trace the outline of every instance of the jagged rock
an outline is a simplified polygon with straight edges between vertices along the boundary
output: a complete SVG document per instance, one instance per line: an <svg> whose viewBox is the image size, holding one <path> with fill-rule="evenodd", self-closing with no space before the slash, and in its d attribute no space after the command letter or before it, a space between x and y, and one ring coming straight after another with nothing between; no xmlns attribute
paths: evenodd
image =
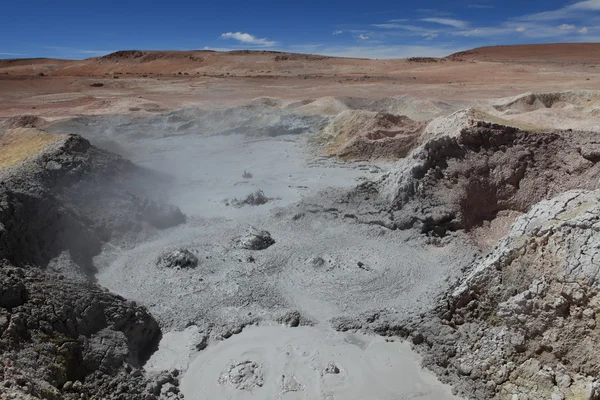
<svg viewBox="0 0 600 400"><path fill-rule="evenodd" d="M250 194L245 198L241 200L235 198L231 200L226 200L225 204L229 206L239 207L250 206L256 206L263 205L275 199L276 198L267 197L261 189L257 190L257 191Z"/></svg>
<svg viewBox="0 0 600 400"><path fill-rule="evenodd" d="M11 309L21 305L26 301L27 295L26 289L22 281L22 271L15 268L6 268L5 274L0 275L0 307Z"/></svg>
<svg viewBox="0 0 600 400"><path fill-rule="evenodd" d="M301 314L297 311L291 311L286 313L279 318L278 317L278 322L290 327L297 327L300 325L301 319Z"/></svg>
<svg viewBox="0 0 600 400"><path fill-rule="evenodd" d="M186 220L185 216L177 206L166 204L161 204L147 200L146 200L141 203L142 213L142 219L158 229L165 229L184 223Z"/></svg>
<svg viewBox="0 0 600 400"><path fill-rule="evenodd" d="M169 268L196 268L198 265L198 257L190 251L186 249L177 249L161 255L157 261L157 265L162 266Z"/></svg>
<svg viewBox="0 0 600 400"><path fill-rule="evenodd" d="M19 128L11 134L32 139L32 143L46 143L37 153L9 169L0 169L2 180L0 187L0 397L36 399L64 399L95 398L148 400L160 395L162 384L138 371L160 338L160 330L157 323L144 308L108 292L88 279L95 272L92 257L99 253L104 242L110 239L116 242L132 240L147 231L183 222L184 217L178 209L151 201L137 185L148 179L159 182L158 177L115 155L96 149L81 137L73 135L54 136L30 129ZM148 392L147 385L158 385L158 393ZM60 273L51 272L59 265L66 268ZM12 151L7 144L2 151ZM170 392L171 397L180 395Z"/></svg>
<svg viewBox="0 0 600 400"><path fill-rule="evenodd" d="M62 135L39 153L7 172L3 173L0 191L0 221L4 230L11 233L0 235L0 258L5 258L18 265L35 265L46 268L49 261L62 252L66 252L79 267L83 276L93 273L92 257L99 253L104 241L132 241L152 229L169 227L184 222L186 218L177 207L158 203L146 197L139 185L148 180L159 183L161 178L134 165L121 157L93 147L87 140L75 135ZM28 130L17 134L32 133ZM43 138L44 132L37 131Z"/></svg>
<svg viewBox="0 0 600 400"><path fill-rule="evenodd" d="M73 281L33 268L26 269L16 268L5 261L0 264L0 276L10 276L12 280L5 280L4 291L24 290L29 294L22 298L21 304L8 307L0 306L0 314L10 321L7 328L0 334L0 372L0 378L5 381L2 387L21 393L26 385L29 394L35 398L52 398L51 393L66 392L84 392L105 398L117 398L119 393L114 393L108 384L111 380L128 381L130 398L142 399L145 395L144 388L149 380L145 376L130 382L126 366L141 366L161 336L158 324L144 309L104 290L92 283ZM15 370L8 375L22 377L12 380L7 375L6 364Z"/></svg>
<svg viewBox="0 0 600 400"><path fill-rule="evenodd" d="M340 373L340 369L338 367L335 363L329 363L323 371L323 373L328 374L338 374Z"/></svg>
<svg viewBox="0 0 600 400"><path fill-rule="evenodd" d="M251 250L263 250L269 247L275 243L275 240L271 236L269 232L265 230L260 231L255 228L251 227L245 235L238 240L239 246L244 249Z"/></svg>
<svg viewBox="0 0 600 400"><path fill-rule="evenodd" d="M588 398L595 398L593 382L600 378L600 334L595 319L600 309L600 288L598 275L600 254L600 190L594 191L571 191L541 202L515 221L509 233L490 254L473 265L465 279L454 289L433 313L421 320L413 322L412 328L425 332L425 345L416 347L424 354L424 365L439 373L463 395L472 398L525 398L530 399L571 398L588 391ZM491 379L497 386L492 390L485 385ZM480 378L471 379L475 370Z"/></svg>
<svg viewBox="0 0 600 400"><path fill-rule="evenodd" d="M494 218L501 212L526 212L532 205L570 189L596 189L600 187L600 163L593 162L583 156L580 149L590 147L595 137L585 132L564 131L541 133L530 133L516 128L481 122L476 122L452 134L438 134L418 148L407 158L398 162L397 167L377 184L366 183L358 187L350 197L360 204L380 200L380 207L389 214L389 224L401 229L415 228L425 233L441 236L457 230L471 230ZM374 214L371 209L365 209L364 215ZM378 214L384 214L380 208Z"/></svg>

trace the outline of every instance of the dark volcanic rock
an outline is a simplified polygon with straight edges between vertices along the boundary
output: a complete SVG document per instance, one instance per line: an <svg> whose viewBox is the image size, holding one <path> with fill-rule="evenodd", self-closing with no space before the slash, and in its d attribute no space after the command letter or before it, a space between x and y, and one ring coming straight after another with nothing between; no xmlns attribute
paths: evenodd
<svg viewBox="0 0 600 400"><path fill-rule="evenodd" d="M162 266L169 268L194 268L198 266L198 257L190 251L186 249L177 249L164 254L160 256L157 262L157 265Z"/></svg>
<svg viewBox="0 0 600 400"><path fill-rule="evenodd" d="M226 200L226 205L230 205L236 207L252 206L256 206L263 205L273 200L276 200L276 198L272 198L265 195L263 191L259 189L259 190L250 194L241 200L235 198L231 200Z"/></svg>
<svg viewBox="0 0 600 400"><path fill-rule="evenodd" d="M239 239L239 246L244 249L251 250L263 250L269 247L275 243L275 240L271 236L269 232L265 230L260 231L255 228L251 227L245 235Z"/></svg>
<svg viewBox="0 0 600 400"><path fill-rule="evenodd" d="M141 204L142 210L142 219L150 224L154 227L160 229L166 229L183 223L187 220L184 215L178 207L170 204L160 204L146 200Z"/></svg>
<svg viewBox="0 0 600 400"><path fill-rule="evenodd" d="M0 264L0 275L2 279L2 291L0 295L0 320L8 323L0 323L0 365L11 365L11 372L0 373L4 383L2 391L22 392L22 385L18 382L27 382L28 391L35 397L42 397L55 392L57 399L59 391L73 387L66 382L84 382L80 390L102 398L118 398L118 393L103 385L119 377L124 381L128 381L129 369L140 368L160 339L160 330L157 323L144 308L106 291L93 283L75 282L56 274L45 272L36 268L18 268L3 260ZM128 398L144 398L148 379L144 378L129 383Z"/></svg>
<svg viewBox="0 0 600 400"><path fill-rule="evenodd" d="M143 187L149 187L148 182L158 182L157 176L116 155L97 149L79 136L69 135L50 145L39 154L12 168L0 169L0 398L78 399L83 398L126 399L158 399L164 385L171 385L168 391L175 397L179 396L175 376L148 378L141 368L160 340L160 327L144 308L109 292L90 281L95 271L92 260L107 240L123 244L144 238L144 234L183 222L185 218L178 208L154 202L145 196ZM46 270L51 261L53 269L64 265L64 275Z"/></svg>
<svg viewBox="0 0 600 400"><path fill-rule="evenodd" d="M93 147L87 140L75 135L68 135L38 155L10 171L0 171L2 182L0 189L0 258L5 258L19 266L33 265L44 267L51 260L66 250L85 276L94 273L92 257L99 253L104 241L134 241L148 231L170 227L185 222L185 217L177 207L158 203L146 197L142 187L147 182L158 182L159 178L151 173L138 167L121 157Z"/></svg>

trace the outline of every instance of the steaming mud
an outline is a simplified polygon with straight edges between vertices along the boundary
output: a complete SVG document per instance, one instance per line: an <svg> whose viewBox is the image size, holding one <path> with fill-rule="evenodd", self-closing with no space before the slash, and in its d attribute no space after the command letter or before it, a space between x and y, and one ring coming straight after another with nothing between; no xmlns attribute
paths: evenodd
<svg viewBox="0 0 600 400"><path fill-rule="evenodd" d="M452 399L448 389L422 370L407 344L385 342L383 338L333 332L328 325L345 331L344 322L384 309L399 315L430 310L436 297L455 279L473 254L456 244L439 247L415 239L410 232L391 230L375 222L381 217L373 214L374 224L358 223L354 214L339 211L336 204L340 191L385 173L390 163L342 162L312 154L308 139L322 127L322 119L286 114L284 121L274 119L277 126L259 128L250 124L245 133L239 126L227 127L226 121L219 121L220 132L204 132L199 128L208 124L201 113L188 112L155 121L137 121L118 118L83 122L90 136L116 145L135 163L168 175L169 187L152 188L163 201L179 206L187 218L186 224L158 232L141 244L121 248L107 245L94 262L98 267L97 283L122 296L146 306L161 325L164 337L158 351L144 367L150 371L189 369L182 381L182 392L190 399L219 398L241 399L262 398L301 399ZM268 238L263 245L252 245L257 232ZM268 326L277 321L293 326L306 325L296 329Z"/></svg>
<svg viewBox="0 0 600 400"><path fill-rule="evenodd" d="M242 134L222 136L201 136L193 135L150 140L139 143L145 156L133 158L136 163L163 171L172 176L175 189L170 192L167 201L179 205L188 216L221 217L237 219L258 213L264 213L276 206L281 207L293 204L306 195L328 187L348 187L356 183L358 178L366 178L380 172L379 168L368 165L348 165L317 157L305 158L305 138L294 135L284 135L273 138L248 138ZM259 190L271 200L257 207L234 207L227 203L235 199L243 199Z"/></svg>
<svg viewBox="0 0 600 400"><path fill-rule="evenodd" d="M420 359L410 349L409 344L398 342L388 342L380 337L349 333L340 333L320 327L287 328L280 326L264 326L248 328L228 340L215 344L194 356L181 382L181 389L186 398L194 400L213 399L321 399L325 400L382 399L429 399L444 400L459 399L450 393L449 387L440 384L432 373L422 370L419 365ZM171 366L174 359L183 359L187 356L185 344L190 338L190 329L164 338L161 344L161 348L147 364L153 368Z"/></svg>

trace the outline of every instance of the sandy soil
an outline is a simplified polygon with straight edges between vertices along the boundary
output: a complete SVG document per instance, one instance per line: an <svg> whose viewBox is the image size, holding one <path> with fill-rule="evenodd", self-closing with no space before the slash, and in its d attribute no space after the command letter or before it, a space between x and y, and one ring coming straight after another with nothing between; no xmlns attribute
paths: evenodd
<svg viewBox="0 0 600 400"><path fill-rule="evenodd" d="M314 99L328 96L341 97L378 98L405 95L420 99L449 102L458 108L488 99L513 96L526 92L545 92L584 89L600 89L600 70L597 66L597 51L591 51L584 45L558 45L554 47L478 49L466 58L456 57L430 62L415 62L408 60L371 60L317 57L264 52L234 53L198 52L144 52L141 57L127 53L112 55L103 58L80 61L48 60L44 59L8 61L0 59L0 117L25 114L34 114L50 119L63 118L78 114L130 113L143 115L194 106L215 107L242 103L254 98L266 96L294 100ZM522 54L538 55L534 65L523 59ZM493 50L494 57L491 63L487 55ZM41 72L47 76L36 76ZM103 86L91 87L95 83Z"/></svg>
<svg viewBox="0 0 600 400"><path fill-rule="evenodd" d="M575 65L588 63L592 65L596 64L600 62L600 43L558 43L556 44L516 45L508 46L495 46L483 47L451 55L449 58L454 59L485 61L517 62L532 63L549 63L568 64Z"/></svg>

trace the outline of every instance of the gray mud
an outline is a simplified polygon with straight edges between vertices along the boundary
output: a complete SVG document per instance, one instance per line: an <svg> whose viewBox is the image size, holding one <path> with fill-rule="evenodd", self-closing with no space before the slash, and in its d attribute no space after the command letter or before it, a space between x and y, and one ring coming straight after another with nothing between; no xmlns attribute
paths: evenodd
<svg viewBox="0 0 600 400"><path fill-rule="evenodd" d="M440 292L470 259L467 251L458 252L458 248L430 246L419 240L414 240L411 233L389 230L382 226L357 223L351 214L338 213L328 204L337 198L338 191L350 188L364 180L377 177L390 164L342 163L334 160L310 156L306 151L306 137L292 135L264 138L241 135L190 135L138 140L134 147L140 154L131 158L137 163L173 176L171 190L164 197L170 203L178 205L186 215L187 223L160 233L155 238L128 250L107 248L95 261L99 265L98 282L112 291L147 305L165 329L181 329L189 325L210 321L217 333L262 320L275 320L280 313L297 309L307 320L326 321L340 315L356 315L369 310L388 308L399 310L426 310L431 304L432 294ZM163 252L184 248L198 257L198 267L193 269L166 269L156 265ZM278 200L250 207L229 207L222 200L241 197L259 188ZM274 242L256 249L241 244L250 227L269 232ZM252 178L243 178L244 172L251 172Z"/></svg>
<svg viewBox="0 0 600 400"><path fill-rule="evenodd" d="M262 109L260 122L232 118L231 126L213 125L205 132L204 111L189 111L143 120L135 120L112 117L85 118L51 128L57 132L77 130L100 145L118 143L119 150L136 164L168 176L169 190L160 189L161 199L180 208L186 216L185 224L159 231L134 246L124 247L113 243L104 245L101 253L94 258L97 282L111 291L145 306L157 320L166 339L174 332L195 327L194 344L184 347L180 362L169 363L184 368L193 353L240 332L248 325L280 323L290 326L306 325L333 326L341 330L340 321L356 321L384 309L400 318L415 312L427 312L477 251L464 242L443 247L432 245L412 233L389 229L384 226L360 223L352 212L343 212L335 207L340 194L364 181L375 179L391 167L389 163L347 163L312 155L306 137L322 128L326 117L298 115L288 111L274 118L273 109ZM390 393L411 398L435 398L436 380L427 380L430 389L390 386ZM231 199L245 199L259 190L267 194L270 201L239 207L231 207ZM264 246L249 246L248 232L268 231L269 238ZM210 113L210 122L228 115L245 116L245 110ZM175 255L185 254L185 260L192 259L193 267L180 266ZM334 391L336 398L360 398ZM411 352L404 348L402 358L412 358ZM172 259L173 268L165 268L165 259ZM383 376L393 375L393 365ZM347 354L348 362L359 355ZM258 129L252 124L268 124ZM314 337L325 333L319 329Z"/></svg>
<svg viewBox="0 0 600 400"><path fill-rule="evenodd" d="M588 131L528 132L484 122L474 122L462 111L425 129L426 141L398 163L347 162L316 155L310 137L323 129L340 110L360 108L384 112L406 109L406 97L377 101L325 99L293 105L264 100L233 109L187 110L144 118L120 116L83 117L52 125L52 132L77 132L101 147L126 155L133 164L75 137L36 159L31 170L7 176L8 189L1 193L3 223L13 235L1 235L7 291L3 292L0 342L17 360L27 359L19 342L41 343L47 334L55 343L43 349L44 361L64 354L65 339L74 362L30 385L7 367L3 379L12 390L42 391L48 381L66 399L95 394L150 399L186 396L190 398L312 398L333 399L452 398L448 388L416 366L418 359L405 343L385 343L399 338L408 340L423 356L423 363L464 398L536 398L598 397L596 320L598 313L596 234L597 193L580 191L559 195L569 189L598 189L600 149ZM49 325L30 323L32 291L41 291ZM448 104L429 102L409 111L416 120L450 112ZM101 298L100 304L80 309L89 296ZM67 289L75 291L53 302L52 293ZM486 256L482 255L506 232L508 236ZM72 282L94 281L78 289ZM24 191L22 182L39 182ZM81 367L90 369L81 376L74 371ZM112 291L98 294L98 284ZM32 364L19 367L31 374Z"/></svg>
<svg viewBox="0 0 600 400"><path fill-rule="evenodd" d="M450 393L450 388L440 385L433 374L420 368L419 359L406 343L386 342L383 338L352 333L340 333L316 327L301 327L293 329L276 326L251 327L240 334L224 342L218 343L199 353L192 361L181 382L182 393L189 399L208 399L219 398L242 399L264 399L269 398L334 400L339 399L392 399L396 398L417 399L459 400Z"/></svg>

